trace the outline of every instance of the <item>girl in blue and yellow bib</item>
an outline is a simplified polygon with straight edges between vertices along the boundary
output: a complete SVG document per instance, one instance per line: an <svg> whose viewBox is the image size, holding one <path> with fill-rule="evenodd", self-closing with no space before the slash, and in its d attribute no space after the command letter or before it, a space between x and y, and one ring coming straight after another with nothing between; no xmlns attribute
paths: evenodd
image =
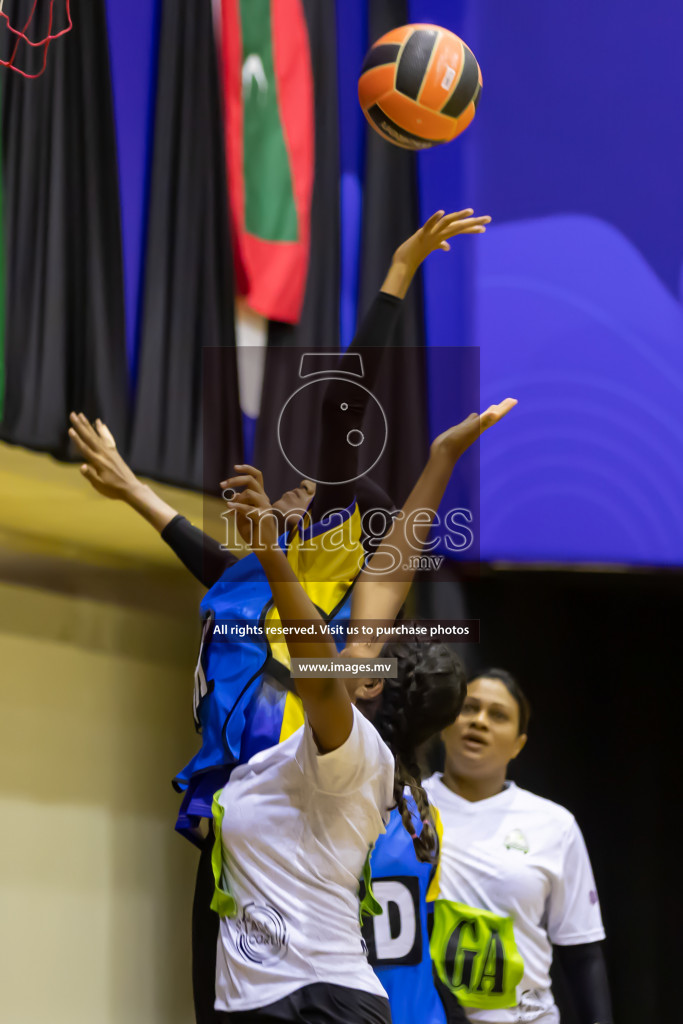
<svg viewBox="0 0 683 1024"><path fill-rule="evenodd" d="M233 765L292 734L303 720L301 706L288 681L288 656L285 645L267 642L278 620L265 576L254 554L237 561L139 483L122 462L103 424L93 430L82 417L73 417L73 435L88 461L83 474L103 493L125 499L159 529L163 537L194 574L211 588L202 603L204 641L195 679L195 721L202 734L202 748L175 780L185 794L177 827L197 841L199 821L211 815L211 797ZM283 544L297 577L327 621L348 622L350 590L363 561L360 521L364 508L383 507L390 523L391 503L366 481L356 481L351 489L320 488L312 511L315 524L303 531L300 519L316 488L306 480L274 504L284 527L290 527ZM416 913L412 926L415 936L407 953L386 956L382 927L366 930L372 963L393 994L395 1020L413 1020L411 1007L419 1007L420 1019L432 1024L442 1019L430 980L425 903L432 866L416 860L414 843L402 825L410 821L418 846L423 825L420 810L400 793L402 812L394 811L387 832L373 853L373 875L387 880L380 887L380 902L387 897L387 919L396 912L392 895L409 891ZM448 248L447 238L455 234L481 231L487 218L473 218L466 211L447 217L436 215L398 250L385 283L353 344L355 348L372 344L378 356L391 335L401 300L419 263L435 248ZM195 988L198 1020L211 1019L211 1009L200 1005L211 976L211 948L215 927L206 925L205 913L209 844L205 843L195 905ZM328 443L335 434L334 410L348 396L351 409L362 423L363 407L353 408L354 396L342 394L345 382L338 379L328 390L327 419L323 419L321 450L329 479L330 460L338 462L331 476L346 482L355 475L343 462L355 456L352 450ZM227 621L234 626L262 623L266 635L262 641L232 636L228 645L215 628ZM262 488L261 476L249 466L239 466L226 486ZM332 557L322 538L332 530L345 535ZM370 383L379 360L366 359L365 383ZM344 505L341 516L325 524L325 511Z"/></svg>

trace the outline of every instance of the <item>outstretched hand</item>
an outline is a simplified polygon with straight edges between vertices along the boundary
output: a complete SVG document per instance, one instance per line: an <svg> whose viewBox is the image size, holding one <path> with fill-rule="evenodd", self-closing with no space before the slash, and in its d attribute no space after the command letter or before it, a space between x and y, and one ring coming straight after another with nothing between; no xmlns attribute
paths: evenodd
<svg viewBox="0 0 683 1024"><path fill-rule="evenodd" d="M460 423L450 428L438 436L432 443L430 450L433 455L445 455L454 462L458 460L467 449L480 437L483 432L498 422L516 406L518 400L511 398L506 398L503 402L489 406L482 414L473 413Z"/></svg>
<svg viewBox="0 0 683 1024"><path fill-rule="evenodd" d="M417 268L430 253L438 249L450 251L449 239L461 234L483 234L491 220L490 216L474 216L474 211L469 208L458 212L446 213L442 210L436 212L412 235L398 247L393 258L395 263L404 263L413 269Z"/></svg>
<svg viewBox="0 0 683 1024"><path fill-rule="evenodd" d="M104 423L96 418L94 426L83 413L71 412L70 417L71 426L68 432L85 461L80 468L81 473L99 493L108 498L126 500L132 491L140 482L118 452L114 437Z"/></svg>
<svg viewBox="0 0 683 1024"><path fill-rule="evenodd" d="M243 488L242 494L249 493L255 496L258 495L265 499L266 504L270 507L270 500L265 491L262 472L255 467L247 464L236 464L234 467L235 475L219 483L223 491L230 490L235 491L239 488ZM227 501L227 495L224 495Z"/></svg>

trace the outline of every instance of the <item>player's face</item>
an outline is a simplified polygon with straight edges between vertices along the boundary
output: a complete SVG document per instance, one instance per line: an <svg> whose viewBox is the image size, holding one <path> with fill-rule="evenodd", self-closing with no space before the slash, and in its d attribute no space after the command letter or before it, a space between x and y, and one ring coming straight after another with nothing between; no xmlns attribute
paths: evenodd
<svg viewBox="0 0 683 1024"><path fill-rule="evenodd" d="M298 487L285 492L272 506L282 517L285 524L291 527L302 516L315 494L316 484L312 481L303 478Z"/></svg>
<svg viewBox="0 0 683 1024"><path fill-rule="evenodd" d="M524 745L527 737L518 735L519 723L519 708L515 700L500 680L482 677L474 680L468 685L467 693L460 715L442 734L446 749L446 756L450 771L462 777L484 778L504 772L510 760L516 757Z"/></svg>

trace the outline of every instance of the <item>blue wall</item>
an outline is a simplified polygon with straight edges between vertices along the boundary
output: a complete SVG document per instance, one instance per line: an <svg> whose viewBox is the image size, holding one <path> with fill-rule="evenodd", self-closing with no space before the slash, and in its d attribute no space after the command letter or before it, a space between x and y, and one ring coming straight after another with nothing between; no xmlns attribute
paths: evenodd
<svg viewBox="0 0 683 1024"><path fill-rule="evenodd" d="M494 225L483 239L460 239L467 267L430 263L426 273L429 342L480 345L482 406L512 394L521 403L504 424L481 440L481 558L492 559L683 564L683 311L678 293L683 257L683 146L679 138L683 91L678 41L683 30L683 8L657 0L646 8L635 0L550 4L545 0L471 0L465 4L412 0L411 17L443 24L467 38L483 69L484 87L477 117L463 137L444 149L420 155L423 213L438 206L469 205L494 217ZM435 411L449 407L449 384L433 377L431 399ZM460 309L457 337L453 328L453 301Z"/></svg>
<svg viewBox="0 0 683 1024"><path fill-rule="evenodd" d="M449 255L432 255L423 272L428 345L480 347L481 408L510 394L521 403L505 423L482 438L480 449L481 520L477 534L482 559L683 564L683 354L683 310L679 293L683 258L683 146L679 138L683 95L678 42L683 34L683 8L665 0L610 0L561 4L536 0L409 0L410 19L445 25L466 38L483 68L484 88L476 119L459 140L418 156L421 214L470 206L495 218L485 238L459 238ZM160 1L107 0L113 85L119 145L129 359L134 378L154 103ZM352 4L337 0L340 107L342 238L341 320L343 345L350 340L356 319L365 126L356 98L356 79L366 46L368 0ZM434 350L429 378L432 432L470 408L459 408L453 384Z"/></svg>

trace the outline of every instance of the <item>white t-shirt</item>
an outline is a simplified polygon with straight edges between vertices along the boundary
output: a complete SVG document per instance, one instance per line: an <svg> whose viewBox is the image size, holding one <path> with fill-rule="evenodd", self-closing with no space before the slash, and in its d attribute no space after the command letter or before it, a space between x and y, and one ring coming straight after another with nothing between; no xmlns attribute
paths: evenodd
<svg viewBox="0 0 683 1024"><path fill-rule="evenodd" d="M508 783L502 793L478 802L469 802L446 787L438 774L423 783L429 797L440 812L444 831L440 862L440 897L468 908L477 908L510 920L516 948L523 962L523 974L516 988L518 1008L491 1010L466 1006L468 1019L483 1024L510 1024L537 1020L553 1005L549 973L552 957L552 944L571 945L599 941L605 937L594 878L582 834L572 814L562 806ZM461 931L465 947L469 944L472 964L466 968L470 979L476 978L482 956L477 950L475 932L466 925ZM472 991L478 987L472 980ZM487 969L492 972L491 960Z"/></svg>
<svg viewBox="0 0 683 1024"><path fill-rule="evenodd" d="M224 809L222 831L223 853L223 887L230 891L238 906L234 918L221 918L217 953L216 1010L241 1011L268 1005L309 984L324 981L386 996L367 960L359 922L359 882L370 847L385 829L393 799L394 758L374 727L354 707L352 731L343 746L327 754L319 754L308 722L282 743L252 757L247 764L236 768L218 800Z"/></svg>

